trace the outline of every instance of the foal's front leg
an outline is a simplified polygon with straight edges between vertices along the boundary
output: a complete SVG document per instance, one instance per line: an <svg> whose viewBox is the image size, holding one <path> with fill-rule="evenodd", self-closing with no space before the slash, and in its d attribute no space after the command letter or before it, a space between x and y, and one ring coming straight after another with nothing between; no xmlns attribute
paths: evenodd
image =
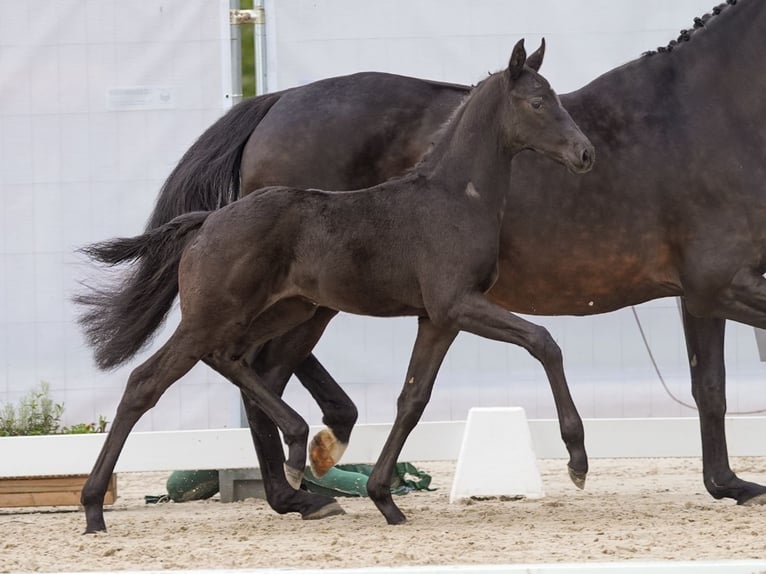
<svg viewBox="0 0 766 574"><path fill-rule="evenodd" d="M543 327L522 319L488 300L480 293L470 293L464 295L457 301L441 306L444 310L437 312L439 322L491 339L515 344L524 348L543 365L550 384L560 425L561 435L570 456L568 467L570 477L577 487L583 489L588 469L588 461L584 443L584 430L582 420L572 399L564 373L562 355L560 348L547 330Z"/></svg>
<svg viewBox="0 0 766 574"><path fill-rule="evenodd" d="M399 524L406 521L406 517L393 501L390 490L391 480L398 457L408 436L419 420L429 400L437 373L445 355L458 332L458 330L438 328L428 318L420 318L417 335L403 388L397 402L397 411L395 421L385 444L369 478L367 487L369 495L389 524Z"/></svg>

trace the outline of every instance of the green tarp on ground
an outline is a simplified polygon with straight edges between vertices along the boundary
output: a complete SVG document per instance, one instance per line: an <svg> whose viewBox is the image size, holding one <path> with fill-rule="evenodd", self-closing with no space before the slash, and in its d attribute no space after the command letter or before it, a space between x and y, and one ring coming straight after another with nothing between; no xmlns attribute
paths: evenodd
<svg viewBox="0 0 766 574"><path fill-rule="evenodd" d="M309 491L333 497L354 497L367 496L366 486L368 478L372 471L373 465L361 464L335 465L325 476L318 478L312 473L310 467L306 468L302 486ZM217 470L197 470L193 471L174 471L167 480L167 494L159 496L145 495L146 504L171 501L184 502L210 498L219 491L219 476ZM391 489L393 494L405 494L413 490L430 490L431 476L420 470L410 463L396 463Z"/></svg>
<svg viewBox="0 0 766 574"><path fill-rule="evenodd" d="M334 497L341 496L353 497L367 496L367 481L374 465L356 464L347 465L337 465L321 478L317 478L307 466L303 484L310 491ZM413 490L430 490L431 476L420 470L410 463L396 463L391 488L393 494L405 494Z"/></svg>

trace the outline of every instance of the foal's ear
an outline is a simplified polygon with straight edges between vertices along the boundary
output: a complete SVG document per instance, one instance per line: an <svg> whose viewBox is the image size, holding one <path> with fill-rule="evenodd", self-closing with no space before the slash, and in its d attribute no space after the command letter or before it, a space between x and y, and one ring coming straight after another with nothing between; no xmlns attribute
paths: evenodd
<svg viewBox="0 0 766 574"><path fill-rule="evenodd" d="M508 73L511 79L515 80L519 78L523 70L526 59L526 52L524 46L524 38L518 41L514 48L509 61Z"/></svg>
<svg viewBox="0 0 766 574"><path fill-rule="evenodd" d="M528 57L526 61L526 65L536 71L539 71L544 57L546 44L543 37L539 48L532 54Z"/></svg>

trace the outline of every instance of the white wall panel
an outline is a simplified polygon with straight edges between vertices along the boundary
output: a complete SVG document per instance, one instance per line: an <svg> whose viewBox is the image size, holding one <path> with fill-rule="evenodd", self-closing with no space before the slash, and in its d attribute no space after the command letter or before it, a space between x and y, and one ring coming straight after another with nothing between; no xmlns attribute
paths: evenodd
<svg viewBox="0 0 766 574"><path fill-rule="evenodd" d="M163 180L195 138L223 113L230 82L228 23L228 0L142 0L134 2L111 0L45 0L34 3L16 0L0 0L0 265L0 402L13 402L43 381L50 383L53 399L65 403L65 424L93 421L100 415L112 417L131 367L137 365L141 358L112 373L97 372L75 321L76 311L69 300L88 271L74 251L83 244L115 236L141 233ZM190 373L138 426L146 430L192 428L238 424L239 414L236 392L203 368ZM172 101L161 109L120 109L110 105L109 95L116 89L140 86L163 87L172 91Z"/></svg>
<svg viewBox="0 0 766 574"><path fill-rule="evenodd" d="M54 397L66 403L67 423L93 420L100 414L112 416L130 369L148 354L109 374L96 371L77 328L69 298L87 271L73 252L76 247L95 240L141 232L162 181L194 139L222 113L227 75L226 0L47 0L33 4L16 0L0 0L0 369L0 401L13 401L43 380L51 384ZM470 84L505 64L513 43L523 35L532 50L544 34L549 44L544 71L561 93L575 88L603 72L669 40L715 3L710 0L574 0L484 0L460 3L449 0L270 0L267 4L269 89L278 89L360 70L381 70ZM670 400L655 376L629 310L592 318L531 318L547 326L562 346L572 391L584 417L677 416L691 413ZM425 419L464 419L470 406L523 405L531 418L552 417L556 413L541 367L522 350L462 334L447 358ZM381 320L344 316L334 320L317 353L359 405L361 421L390 421L416 329L412 319ZM217 427L235 424L240 420L236 392L204 367L197 367L138 424L140 430ZM690 402L683 337L674 300L661 300L640 307L639 313L670 390ZM730 324L727 341L730 410L759 408L764 368L759 360L751 328ZM167 109L111 110L109 90L132 86L171 89L172 105ZM320 421L319 410L305 392L293 381L286 392L290 402L312 422ZM156 340L163 341L178 319L174 314Z"/></svg>

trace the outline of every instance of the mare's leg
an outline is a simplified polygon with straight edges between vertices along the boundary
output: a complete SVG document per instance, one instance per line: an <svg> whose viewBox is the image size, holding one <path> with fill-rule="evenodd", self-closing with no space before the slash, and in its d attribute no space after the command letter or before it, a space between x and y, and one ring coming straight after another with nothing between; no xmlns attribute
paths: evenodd
<svg viewBox="0 0 766 574"><path fill-rule="evenodd" d="M195 340L179 327L170 339L149 359L132 371L105 441L95 464L82 490L81 500L86 516L86 534L106 530L103 514L103 503L109 480L114 470L118 457L131 430L142 415L154 406L167 388L191 369L197 362L201 353Z"/></svg>
<svg viewBox="0 0 766 574"><path fill-rule="evenodd" d="M268 502L277 513L300 512L304 519L320 518L343 512L340 507L332 498L306 493L298 494L286 482L283 470L284 454L276 426L243 392L243 401L261 470ZM312 319L264 345L250 360L250 367L274 393L281 395L297 364L303 362L337 312L320 307ZM356 417L356 408L347 396L347 407L343 409L339 400L339 413L330 420L325 416L325 423L331 426L339 437L343 437L347 440ZM334 381L315 378L308 382L317 385L332 383L339 391L341 396L346 397ZM308 505L305 499L313 497L314 502ZM297 369L299 373L303 368L302 364Z"/></svg>
<svg viewBox="0 0 766 574"><path fill-rule="evenodd" d="M735 499L739 504L748 503L766 503L766 487L739 479L730 468L725 433L725 421L726 405L724 351L725 319L696 318L690 314L684 301L682 305L683 313L683 322L692 381L692 393L698 408L700 421L703 459L703 476L705 487L714 498L719 499L726 497Z"/></svg>
<svg viewBox="0 0 766 574"><path fill-rule="evenodd" d="M543 327L522 319L486 299L482 294L465 294L460 300L444 305L438 314L438 321L457 329L467 331L486 338L515 344L524 348L542 364L551 387L560 426L561 435L570 456L568 467L570 477L577 487L583 488L588 470L588 462L584 442L584 430L582 420L572 399L564 373L562 355L560 348L547 330Z"/></svg>
<svg viewBox="0 0 766 574"><path fill-rule="evenodd" d="M332 498L300 490L300 484L305 466L306 446L308 435L308 426L300 416L282 401L280 397L259 378L247 364L242 361L229 361L218 357L205 359L209 364L225 377L239 386L247 407L248 417L257 412L255 424L251 419L251 426L259 425L257 431L251 428L262 471L268 468L268 474L263 474L268 502L277 513L298 512L305 518L320 518L344 513L343 509ZM279 449L279 455L268 450L261 452L260 439L265 435L261 418L268 420L274 432L268 435ZM277 427L281 430L288 445L288 459L283 466L276 461L284 461L284 456L277 432Z"/></svg>
<svg viewBox="0 0 766 574"><path fill-rule="evenodd" d="M419 319L418 331L404 385L397 402L397 414L391 431L369 478L367 487L369 495L389 524L401 524L407 519L393 501L390 490L391 480L398 457L408 436L419 420L430 398L433 385L443 359L458 331L453 329L438 328L427 318Z"/></svg>
<svg viewBox="0 0 766 574"><path fill-rule="evenodd" d="M318 476L323 476L339 461L346 449L350 439L350 435L359 414L354 403L314 356L310 354L298 367L294 373L316 401L323 413L323 422L328 428L321 430L313 439L310 446L310 459L313 472Z"/></svg>

